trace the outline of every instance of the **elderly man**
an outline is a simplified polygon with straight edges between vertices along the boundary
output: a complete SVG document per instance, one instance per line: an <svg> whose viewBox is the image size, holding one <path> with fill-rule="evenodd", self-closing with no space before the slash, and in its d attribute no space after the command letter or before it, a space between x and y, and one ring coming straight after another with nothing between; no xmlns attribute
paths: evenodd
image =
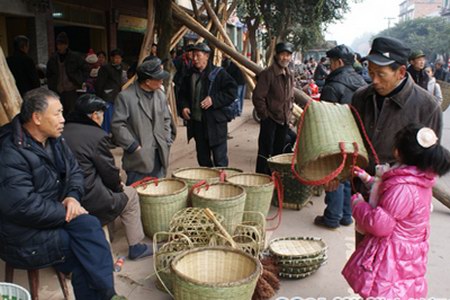
<svg viewBox="0 0 450 300"><path fill-rule="evenodd" d="M80 204L83 193L83 174L70 150L61 136L64 126L64 119L62 115L62 106L56 94L46 89L41 88L30 91L25 95L20 114L0 130L0 193L2 197L0 204L0 221L2 228L0 236L0 258L18 267L29 268L39 268L52 265L62 272L72 272L72 284L77 299L125 299L115 295L112 271L112 259L110 249L98 220L89 214Z"/></svg>
<svg viewBox="0 0 450 300"><path fill-rule="evenodd" d="M125 150L122 160L122 167L127 173L126 185L129 185L148 176L153 177L165 177L168 164L170 147L173 142L171 127L171 117L165 95L161 88L163 81L170 75L161 68L161 62L157 57L142 63L137 69L137 81L119 94L116 100L111 129L115 142Z"/></svg>
<svg viewBox="0 0 450 300"><path fill-rule="evenodd" d="M379 157L380 163L395 163L393 150L394 138L397 132L411 123L420 123L433 129L440 138L442 127L442 113L438 104L428 92L417 85L407 71L406 67L410 49L397 39L385 37L374 38L371 50L368 56L369 64L369 73L372 79L372 84L358 90L353 96L352 103L360 115L366 132ZM375 164L374 158L369 150L369 165L367 170L370 174L374 174ZM362 184L357 184L358 191L367 194ZM363 237L357 233L357 244Z"/></svg>
<svg viewBox="0 0 450 300"><path fill-rule="evenodd" d="M326 79L321 95L321 100L343 104L347 104L351 103L352 97L355 91L359 88L366 85L363 77L356 72L353 67L355 60L355 54L347 45L338 45L325 53L330 60L330 66L331 72ZM314 221L314 224L330 229L338 228L340 225L347 226L353 223L352 218L352 213L350 204L351 190L350 182L346 181L339 184L338 190L326 191L325 202L327 205L322 216L317 216Z"/></svg>
<svg viewBox="0 0 450 300"><path fill-rule="evenodd" d="M411 53L409 57L410 66L407 69L408 73L410 74L415 83L426 90L427 90L428 84L430 78L426 72L425 73L426 60L424 52L421 50L416 50Z"/></svg>
<svg viewBox="0 0 450 300"><path fill-rule="evenodd" d="M93 94L85 94L78 98L74 110L69 116L63 135L78 161L84 174L85 188L85 196L81 198L81 203L90 213L98 218L103 226L119 217L123 223L129 247L128 257L133 260L152 255L152 248L148 245L141 243L145 236L142 228L139 198L134 188L123 185L120 176L120 171L115 165L113 155L110 150L112 144L109 135L101 128L107 103Z"/></svg>
<svg viewBox="0 0 450 300"><path fill-rule="evenodd" d="M193 137L196 143L197 159L199 165L206 167L223 167L228 166L227 145L227 135L228 127L227 122L234 118L234 114L233 109L230 104L237 98L237 85L234 79L222 68L215 67L209 61L210 49L205 43L198 43L190 48L193 52L193 66L183 80L179 94L182 105L182 116L187 122L187 127L188 141Z"/></svg>
<svg viewBox="0 0 450 300"><path fill-rule="evenodd" d="M260 73L257 84L254 90L252 100L257 113L261 120L258 142L258 153L256 165L256 172L267 174L271 174L267 162L269 157L283 153L283 151L289 127L289 122L294 99L294 78L288 66L291 60L294 47L291 43L286 42L282 42L277 44L275 48L276 53L273 64Z"/></svg>

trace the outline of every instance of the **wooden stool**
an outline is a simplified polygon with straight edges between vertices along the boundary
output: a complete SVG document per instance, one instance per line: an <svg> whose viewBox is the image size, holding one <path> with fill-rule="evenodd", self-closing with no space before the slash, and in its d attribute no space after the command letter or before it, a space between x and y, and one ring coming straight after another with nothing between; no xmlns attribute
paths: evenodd
<svg viewBox="0 0 450 300"><path fill-rule="evenodd" d="M28 279L31 297L32 300L39 300L38 290L39 292L39 269L26 269L28 275ZM69 300L69 290L66 283L64 274L54 269L58 278L65 300ZM5 282L13 283L14 271L15 267L5 261Z"/></svg>

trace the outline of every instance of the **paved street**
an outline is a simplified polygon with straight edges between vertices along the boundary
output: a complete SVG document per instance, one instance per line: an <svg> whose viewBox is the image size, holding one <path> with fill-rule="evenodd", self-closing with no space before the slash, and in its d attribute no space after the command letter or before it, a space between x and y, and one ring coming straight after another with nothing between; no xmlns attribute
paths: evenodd
<svg viewBox="0 0 450 300"><path fill-rule="evenodd" d="M335 297L348 297L353 295L340 272L346 261L353 251L354 243L354 226L340 228L333 231L320 228L312 224L314 217L324 211L323 196L312 198L313 204L299 211L289 210L283 210L283 222L278 230L272 233L270 238L285 236L314 236L323 238L329 247L328 254L328 263L311 276L302 280L282 280L281 288L274 299L282 296L292 300L295 296L305 298L310 297L331 299ZM442 298L450 298L450 287L447 282L450 277L450 232L448 228L450 210L434 199L434 210L431 217L431 230L428 276L429 284L429 297ZM156 299L171 299L168 295L157 290L154 285L155 277L151 257L136 262L126 260L122 271L116 274L116 280L117 292L133 300ZM232 122L230 128L230 133L233 138L229 140L229 146L230 166L239 168L245 171L254 171L257 147L258 125L251 117L251 102L247 100L243 116ZM196 166L194 143L186 144L185 131L184 127L178 127L178 137L173 147L171 155L171 166L169 173L176 168ZM62 294L57 283L56 277L50 269L41 271L40 292L41 299L62 299ZM114 255L126 255L128 250L123 230L120 223L116 223L116 229L112 246ZM445 123L443 144L450 147L450 115L448 111L445 115ZM28 288L25 272L17 270L15 282ZM446 185L450 190L450 176L441 179L441 183ZM115 151L118 157L121 151ZM0 267L1 273L5 269Z"/></svg>

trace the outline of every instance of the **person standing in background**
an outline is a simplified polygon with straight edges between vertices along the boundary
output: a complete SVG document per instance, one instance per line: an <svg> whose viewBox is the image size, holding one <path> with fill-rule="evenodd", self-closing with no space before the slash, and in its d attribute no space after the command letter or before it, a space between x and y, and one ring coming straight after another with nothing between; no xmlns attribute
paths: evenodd
<svg viewBox="0 0 450 300"><path fill-rule="evenodd" d="M7 58L7 63L10 70L13 75L16 82L16 85L21 96L23 97L25 93L31 90L40 86L40 82L34 62L28 55L30 45L29 44L29 39L25 36L19 35L14 38L13 48L14 46L14 53Z"/></svg>
<svg viewBox="0 0 450 300"><path fill-rule="evenodd" d="M425 71L424 68L425 68L426 60L424 52L421 50L415 50L417 51L412 51L410 56L409 57L410 66L407 69L408 73L411 75L414 82L424 89L427 90L428 85L429 77Z"/></svg>
<svg viewBox="0 0 450 300"><path fill-rule="evenodd" d="M88 65L80 55L69 49L69 40L67 34L64 32L60 32L56 38L56 46L57 52L51 56L47 64L47 81L49 89L56 92L60 95L64 116L67 116L73 109L78 96L76 90L80 89L88 76Z"/></svg>

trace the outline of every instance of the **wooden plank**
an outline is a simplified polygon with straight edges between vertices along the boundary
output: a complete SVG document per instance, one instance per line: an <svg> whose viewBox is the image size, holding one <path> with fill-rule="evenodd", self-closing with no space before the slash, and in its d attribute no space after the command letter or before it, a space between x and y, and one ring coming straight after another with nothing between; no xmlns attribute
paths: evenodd
<svg viewBox="0 0 450 300"><path fill-rule="evenodd" d="M21 96L18 90L16 85L15 80L7 64L4 54L3 50L0 46L0 100L1 104L0 113L0 125L4 125L13 119L20 111L22 100Z"/></svg>

